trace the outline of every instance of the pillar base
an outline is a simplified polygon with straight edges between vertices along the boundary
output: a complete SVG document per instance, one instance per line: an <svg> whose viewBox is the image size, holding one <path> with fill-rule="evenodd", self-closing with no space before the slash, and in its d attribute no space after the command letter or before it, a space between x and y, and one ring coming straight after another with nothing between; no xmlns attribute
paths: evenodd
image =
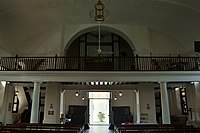
<svg viewBox="0 0 200 133"><path fill-rule="evenodd" d="M84 129L90 129L88 122L87 124L84 124Z"/></svg>
<svg viewBox="0 0 200 133"><path fill-rule="evenodd" d="M114 124L110 123L112 124L110 124L108 129L113 130L114 130Z"/></svg>

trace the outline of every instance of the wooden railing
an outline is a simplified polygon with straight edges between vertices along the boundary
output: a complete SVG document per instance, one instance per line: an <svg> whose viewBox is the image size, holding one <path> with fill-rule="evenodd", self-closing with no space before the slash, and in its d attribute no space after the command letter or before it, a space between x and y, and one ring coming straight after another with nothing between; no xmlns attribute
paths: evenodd
<svg viewBox="0 0 200 133"><path fill-rule="evenodd" d="M24 124L20 124L20 123L18 124L14 124L0 125L0 133L63 133L61 132L66 133L81 133L83 132L83 128L82 126L72 125L55 124L28 124L30 123Z"/></svg>
<svg viewBox="0 0 200 133"><path fill-rule="evenodd" d="M183 57L179 56L175 57L156 57L150 56L152 57L145 56L123 57L57 57L59 56L51 57L21 57L18 56L14 57L1 57L0 60L0 71L198 71L200 67L200 58L198 57Z"/></svg>

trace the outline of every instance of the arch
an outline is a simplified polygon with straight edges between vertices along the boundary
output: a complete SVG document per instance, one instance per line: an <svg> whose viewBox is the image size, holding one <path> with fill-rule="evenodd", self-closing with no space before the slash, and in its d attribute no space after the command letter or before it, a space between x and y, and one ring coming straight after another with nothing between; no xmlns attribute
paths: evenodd
<svg viewBox="0 0 200 133"><path fill-rule="evenodd" d="M104 26L102 24L101 29L107 31L108 31L112 33L116 34L120 36L127 41L127 42L130 46L133 52L134 51L135 51L136 48L135 48L134 44L128 36L124 33L117 29L112 27ZM86 28L82 30L81 30L73 35L70 39L65 46L64 50L67 50L73 41L79 37L80 36L84 34L95 30L98 29L98 26L94 26Z"/></svg>

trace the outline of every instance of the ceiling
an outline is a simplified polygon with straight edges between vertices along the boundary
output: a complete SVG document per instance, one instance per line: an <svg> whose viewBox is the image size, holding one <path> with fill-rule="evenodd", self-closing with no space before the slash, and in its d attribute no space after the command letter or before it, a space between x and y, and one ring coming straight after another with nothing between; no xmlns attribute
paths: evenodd
<svg viewBox="0 0 200 133"><path fill-rule="evenodd" d="M38 34L62 25L68 27L66 26L71 26L83 24L91 24L95 22L89 17L89 13L93 8L97 0L0 0L0 48L7 50L16 48L26 40L33 37ZM103 23L110 24L120 25L143 26L148 27L149 29L157 31L172 37L181 42L187 43L196 40L200 40L200 0L102 0L106 7L106 8L110 13L110 17Z"/></svg>

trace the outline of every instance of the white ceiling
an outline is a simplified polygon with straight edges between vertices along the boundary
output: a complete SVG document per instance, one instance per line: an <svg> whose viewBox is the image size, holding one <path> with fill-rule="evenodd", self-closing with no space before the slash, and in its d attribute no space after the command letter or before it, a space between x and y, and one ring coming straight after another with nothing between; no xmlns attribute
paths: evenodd
<svg viewBox="0 0 200 133"><path fill-rule="evenodd" d="M89 13L93 8L97 0L0 0L0 41L1 45L0 48L8 49L15 48L28 38L33 37L34 35L57 26L62 25L66 26L84 24L90 24L95 22L89 17ZM103 23L112 24L128 25L137 26L144 26L157 31L161 32L165 34L173 37L181 42L191 42L191 40L195 40L200 39L200 0L102 0L106 7L106 8L110 13L110 18Z"/></svg>

